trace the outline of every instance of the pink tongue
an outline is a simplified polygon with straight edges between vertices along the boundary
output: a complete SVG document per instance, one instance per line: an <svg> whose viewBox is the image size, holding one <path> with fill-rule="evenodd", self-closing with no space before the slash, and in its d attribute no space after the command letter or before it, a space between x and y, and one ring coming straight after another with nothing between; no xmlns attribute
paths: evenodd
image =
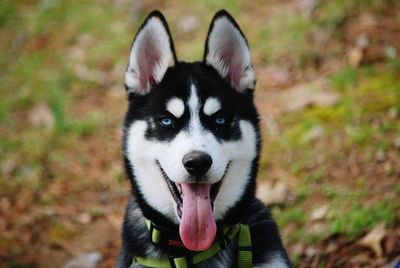
<svg viewBox="0 0 400 268"><path fill-rule="evenodd" d="M195 251L207 250L213 242L216 234L216 225L211 206L210 195L210 184L181 184L183 195L183 202L182 215L179 230L182 241L186 248Z"/></svg>

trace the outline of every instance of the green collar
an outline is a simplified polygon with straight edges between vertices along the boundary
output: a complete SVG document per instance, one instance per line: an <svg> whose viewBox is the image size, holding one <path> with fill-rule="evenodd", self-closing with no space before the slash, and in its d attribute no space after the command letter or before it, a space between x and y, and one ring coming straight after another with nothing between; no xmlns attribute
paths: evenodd
<svg viewBox="0 0 400 268"><path fill-rule="evenodd" d="M168 258L160 259L148 258L137 256L134 257L133 261L146 267L161 268L188 268L210 258L222 250L238 235L238 267L243 268L248 268L252 267L252 246L249 226L244 224L238 224L229 228L224 228L223 233L223 239L214 242L209 249L187 256L172 256ZM160 243L161 230L154 226L150 220L146 220L146 225L150 232L152 242L156 244Z"/></svg>

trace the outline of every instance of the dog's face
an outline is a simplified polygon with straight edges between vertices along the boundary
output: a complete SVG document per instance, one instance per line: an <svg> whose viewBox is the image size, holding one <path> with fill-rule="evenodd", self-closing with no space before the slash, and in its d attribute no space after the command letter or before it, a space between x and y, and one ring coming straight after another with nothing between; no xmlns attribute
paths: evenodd
<svg viewBox="0 0 400 268"><path fill-rule="evenodd" d="M189 63L177 62L173 45L166 22L160 13L154 12L149 15L134 40L125 77L125 83L129 99L129 109L126 117L124 133L124 152L128 175L132 180L137 194L142 203L170 220L180 225L180 235L186 247L193 250L202 250L208 248L214 240L216 231L216 221L222 220L230 210L236 206L248 191L253 191L255 165L258 159L258 147L259 141L257 113L253 104L252 93L255 86L255 80L247 43L238 26L226 12L220 11L213 19L206 42L206 50L203 62Z"/></svg>

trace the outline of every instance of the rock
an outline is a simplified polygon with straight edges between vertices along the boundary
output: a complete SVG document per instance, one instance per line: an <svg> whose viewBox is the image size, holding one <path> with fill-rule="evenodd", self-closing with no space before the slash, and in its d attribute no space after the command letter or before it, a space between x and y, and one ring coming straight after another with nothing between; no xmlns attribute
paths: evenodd
<svg viewBox="0 0 400 268"><path fill-rule="evenodd" d="M311 212L311 216L310 217L312 221L317 221L325 219L326 216L328 211L328 205L326 204L321 206L320 206L316 208Z"/></svg>
<svg viewBox="0 0 400 268"><path fill-rule="evenodd" d="M291 82L290 78L291 78L290 74L287 69L279 66L275 66L271 65L261 69L258 72L258 77L262 77L263 80L267 87L281 87L286 86Z"/></svg>
<svg viewBox="0 0 400 268"><path fill-rule="evenodd" d="M53 113L47 104L41 104L37 105L30 111L29 116L29 120L32 125L36 127L44 127L50 129L53 127L54 123L54 117Z"/></svg>
<svg viewBox="0 0 400 268"><path fill-rule="evenodd" d="M305 142L311 142L318 139L323 136L324 132L325 131L323 127L319 126L316 126L312 128L303 135L303 137L302 137Z"/></svg>
<svg viewBox="0 0 400 268"><path fill-rule="evenodd" d="M291 237L298 229L298 224L294 222L290 222L284 226L283 227L281 230L282 236L285 237Z"/></svg>
<svg viewBox="0 0 400 268"><path fill-rule="evenodd" d="M320 2L320 0L293 0L295 7L301 12L303 16L307 19L311 18L312 15L315 9L318 5Z"/></svg>
<svg viewBox="0 0 400 268"><path fill-rule="evenodd" d="M366 49L368 46L370 42L368 37L366 35L362 34L358 36L355 43L356 47L362 49Z"/></svg>
<svg viewBox="0 0 400 268"><path fill-rule="evenodd" d="M385 173L389 174L395 172L395 171L393 167L391 162L385 162L383 166Z"/></svg>
<svg viewBox="0 0 400 268"><path fill-rule="evenodd" d="M399 136L395 138L394 143L394 144L396 148L400 148L400 136Z"/></svg>
<svg viewBox="0 0 400 268"><path fill-rule="evenodd" d="M291 252L293 255L294 256L299 256L303 254L305 250L306 247L304 243L300 242L297 242L296 244L291 247Z"/></svg>
<svg viewBox="0 0 400 268"><path fill-rule="evenodd" d="M76 221L81 224L89 224L92 220L92 218L90 214L86 213L82 213L77 216Z"/></svg>
<svg viewBox="0 0 400 268"><path fill-rule="evenodd" d="M397 58L398 54L396 47L392 46L386 46L384 50L385 54L387 58L392 60Z"/></svg>
<svg viewBox="0 0 400 268"><path fill-rule="evenodd" d="M362 49L358 47L354 47L347 50L347 59L349 64L354 67L359 67L363 58L364 52L363 54L363 49Z"/></svg>
<svg viewBox="0 0 400 268"><path fill-rule="evenodd" d="M262 120L265 124L266 128L268 132L271 137L276 138L278 137L280 132L278 124L275 119L271 116L267 115L269 114L265 114L262 116Z"/></svg>
<svg viewBox="0 0 400 268"><path fill-rule="evenodd" d="M0 168L4 176L8 176L12 175L13 172L17 170L18 166L18 163L15 158L11 158L11 157L6 159L0 164Z"/></svg>
<svg viewBox="0 0 400 268"><path fill-rule="evenodd" d="M86 254L78 256L68 261L64 266L64 268L96 268L101 260L103 258L102 257L101 253L97 252L91 252Z"/></svg>
<svg viewBox="0 0 400 268"><path fill-rule="evenodd" d="M314 257L317 253L318 252L315 247L311 246L308 246L306 250L305 251L305 255L310 258Z"/></svg>
<svg viewBox="0 0 400 268"><path fill-rule="evenodd" d="M192 15L185 15L187 16L183 16L178 22L178 24L177 26L179 31L186 34L187 33L196 31L199 27L199 21L197 17Z"/></svg>
<svg viewBox="0 0 400 268"><path fill-rule="evenodd" d="M264 181L260 183L259 182L257 190L257 194L256 194L259 199L267 205L278 205L285 204L290 198L290 192L287 185L285 183L281 182L277 183L278 184L273 185L269 182Z"/></svg>
<svg viewBox="0 0 400 268"><path fill-rule="evenodd" d="M315 235L322 236L327 233L328 227L328 225L326 223L322 222L313 222L309 227L309 233Z"/></svg>
<svg viewBox="0 0 400 268"><path fill-rule="evenodd" d="M77 43L78 46L84 48L88 48L94 44L95 43L95 39L89 34L87 33L83 33L85 34L81 34L78 38Z"/></svg>
<svg viewBox="0 0 400 268"><path fill-rule="evenodd" d="M367 247L373 250L378 258L383 256L383 251L381 245L381 243L386 234L385 226L384 223L380 223L367 234L359 240L356 244Z"/></svg>
<svg viewBox="0 0 400 268"><path fill-rule="evenodd" d="M382 150L378 150L376 153L376 159L378 162L382 162L386 159L386 155L384 151Z"/></svg>
<svg viewBox="0 0 400 268"><path fill-rule="evenodd" d="M377 27L378 22L379 20L376 15L368 12L364 12L359 16L358 20L359 26L362 28L372 28Z"/></svg>
<svg viewBox="0 0 400 268"><path fill-rule="evenodd" d="M350 262L354 265L365 265L369 263L370 261L369 254L366 252L362 252L350 258Z"/></svg>
<svg viewBox="0 0 400 268"><path fill-rule="evenodd" d="M96 83L102 85L107 85L109 81L109 74L105 72L98 70L94 69L90 69L85 65L81 63L77 63L73 68L75 75L80 79L84 81L87 81Z"/></svg>
<svg viewBox="0 0 400 268"><path fill-rule="evenodd" d="M339 248L338 244L334 242L330 242L327 246L325 250L325 252L329 254L334 252Z"/></svg>
<svg viewBox="0 0 400 268"><path fill-rule="evenodd" d="M11 203L9 199L10 198L4 197L3 196L0 200L0 212L1 210L5 211L9 209L10 209L11 205Z"/></svg>
<svg viewBox="0 0 400 268"><path fill-rule="evenodd" d="M392 119L396 119L398 117L399 113L398 109L395 107L393 107L389 109L388 113L387 113L389 118Z"/></svg>

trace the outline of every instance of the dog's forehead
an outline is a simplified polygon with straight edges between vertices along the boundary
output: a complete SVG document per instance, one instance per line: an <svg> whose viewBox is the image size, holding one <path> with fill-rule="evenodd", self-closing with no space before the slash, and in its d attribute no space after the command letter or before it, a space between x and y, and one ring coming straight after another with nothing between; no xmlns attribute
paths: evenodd
<svg viewBox="0 0 400 268"><path fill-rule="evenodd" d="M185 112L187 110L192 114L200 111L208 116L212 115L219 111L222 107L222 101L217 96L213 95L209 95L208 96L209 92L204 92L204 88L200 87L198 81L192 77L188 77L186 82L179 85L180 89L184 88L184 90L180 90L173 94L167 97L165 101L165 109L177 118L180 118Z"/></svg>

